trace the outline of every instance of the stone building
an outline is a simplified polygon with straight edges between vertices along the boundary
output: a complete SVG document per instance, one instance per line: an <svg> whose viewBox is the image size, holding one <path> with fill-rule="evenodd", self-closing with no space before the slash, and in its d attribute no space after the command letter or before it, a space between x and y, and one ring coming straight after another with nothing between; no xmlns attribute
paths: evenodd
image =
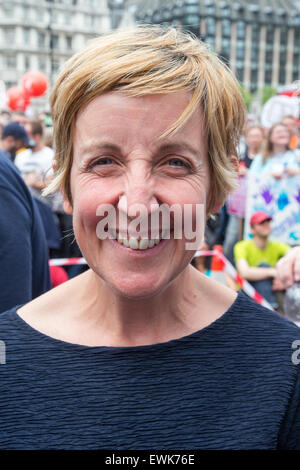
<svg viewBox="0 0 300 470"><path fill-rule="evenodd" d="M68 58L85 45L88 40L102 33L108 32L111 28L110 12L106 0L54 0L50 1L38 0L0 0L0 79L4 82L6 89L19 84L24 73L30 70L38 70L46 74L52 84L59 69ZM41 98L32 100L33 107L41 109L47 104L47 95Z"/></svg>
<svg viewBox="0 0 300 470"><path fill-rule="evenodd" d="M231 68L247 89L253 92L266 86L278 87L289 84L300 79L300 0L163 0L127 0L134 10L134 18L139 23L154 23L171 24L183 27L190 30L199 36L217 52Z"/></svg>

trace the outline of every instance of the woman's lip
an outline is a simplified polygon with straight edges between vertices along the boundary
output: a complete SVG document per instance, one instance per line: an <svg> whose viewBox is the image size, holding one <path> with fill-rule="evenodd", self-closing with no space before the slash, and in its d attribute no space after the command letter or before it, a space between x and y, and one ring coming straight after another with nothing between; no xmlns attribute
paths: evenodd
<svg viewBox="0 0 300 470"><path fill-rule="evenodd" d="M139 250L139 249L135 250L128 247L126 247L122 244L118 243L115 239L108 238L108 239L113 245L113 246L127 254L133 256L153 256L163 249L163 248L170 239L162 239L159 244L155 245L152 248L148 248L143 250Z"/></svg>
<svg viewBox="0 0 300 470"><path fill-rule="evenodd" d="M144 238L153 239L157 238L161 238L161 236L162 232L164 236L162 238L165 238L167 234L168 235L170 239L174 230L172 229L171 228L169 232L161 230L152 234L149 232L146 234L138 233L138 236L134 235L133 234L133 238L137 238L139 240ZM117 239L120 235L121 237L129 240L130 236L129 234L118 230L115 231ZM116 237L115 236L114 232L109 232L112 238Z"/></svg>

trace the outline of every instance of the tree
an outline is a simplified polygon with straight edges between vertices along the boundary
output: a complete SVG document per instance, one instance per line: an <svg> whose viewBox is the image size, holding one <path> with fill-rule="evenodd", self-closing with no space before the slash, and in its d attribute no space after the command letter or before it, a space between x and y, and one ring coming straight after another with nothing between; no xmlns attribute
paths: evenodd
<svg viewBox="0 0 300 470"><path fill-rule="evenodd" d="M243 84L240 83L240 88L243 99L248 111L249 111L250 106L254 96L252 93L247 90L246 89Z"/></svg>
<svg viewBox="0 0 300 470"><path fill-rule="evenodd" d="M262 89L262 95L261 104L263 105L273 96L277 95L277 90L274 88L270 86L267 86Z"/></svg>

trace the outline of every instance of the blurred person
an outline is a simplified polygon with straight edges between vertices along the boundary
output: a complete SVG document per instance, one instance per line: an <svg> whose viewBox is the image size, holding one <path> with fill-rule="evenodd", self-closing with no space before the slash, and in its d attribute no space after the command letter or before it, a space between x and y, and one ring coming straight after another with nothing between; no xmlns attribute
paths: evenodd
<svg viewBox="0 0 300 470"><path fill-rule="evenodd" d="M226 204L227 211L229 215L229 219L226 227L223 248L224 254L232 264L234 260L233 250L235 243L243 238L244 221L246 208L247 184L247 175L252 163L261 150L264 142L264 132L262 127L254 125L245 130L245 136L246 146L244 152L239 155L239 188L228 196Z"/></svg>
<svg viewBox="0 0 300 470"><path fill-rule="evenodd" d="M261 126L253 125L247 129L245 133L246 147L245 151L239 155L240 163L243 162L242 168L240 167L239 171L239 175L242 176L246 175L251 165L255 158L260 152L262 149L263 144L265 139L264 135L264 131Z"/></svg>
<svg viewBox="0 0 300 470"><path fill-rule="evenodd" d="M10 123L11 121L11 112L5 109L4 109L0 111L0 121L3 126L3 127Z"/></svg>
<svg viewBox="0 0 300 470"><path fill-rule="evenodd" d="M276 265L280 258L284 257L290 249L290 246L276 241L270 241L269 237L271 233L271 227L270 223L272 219L267 213L261 211L253 214L250 220L250 224L253 237L251 240L244 240L237 243L234 247L234 256L237 269L240 275L251 283L256 290L270 303L275 310L279 307L274 292L276 290L284 290L285 286L278 276Z"/></svg>
<svg viewBox="0 0 300 470"><path fill-rule="evenodd" d="M21 111L16 111L12 113L11 117L11 121L13 122L17 122L24 126L28 121L29 120L28 116L26 116L25 112Z"/></svg>
<svg viewBox="0 0 300 470"><path fill-rule="evenodd" d="M276 123L269 129L264 148L261 153L257 155L250 168L250 172L253 174L260 174L265 173L270 175L277 179L279 179L285 176L294 176L299 174L299 169L297 156L295 152L289 149L290 141L290 133L288 127L281 123Z"/></svg>
<svg viewBox="0 0 300 470"><path fill-rule="evenodd" d="M290 150L291 150L299 149L300 147L299 127L297 118L292 115L286 115L282 118L281 122L289 129L291 135L290 138L290 142L289 146Z"/></svg>
<svg viewBox="0 0 300 470"><path fill-rule="evenodd" d="M53 148L53 128L51 127L46 127L44 130L44 142L46 147Z"/></svg>
<svg viewBox="0 0 300 470"><path fill-rule="evenodd" d="M38 210L27 187L17 169L9 159L0 157L0 287L0 313L16 305L23 304L42 294L51 288L48 263L48 252L44 229Z"/></svg>
<svg viewBox="0 0 300 470"><path fill-rule="evenodd" d="M12 122L3 127L2 133L2 137L0 143L0 159L2 155L14 161L18 152L24 151L29 144L30 144L30 140L27 133L23 126L16 122Z"/></svg>
<svg viewBox="0 0 300 470"><path fill-rule="evenodd" d="M97 38L67 62L58 79L51 95L56 157L55 176L47 191L63 188L65 211L73 215L74 232L90 270L64 283L29 303L7 311L0 319L1 338L10 350L10 361L0 369L0 418L6 425L0 432L0 447L14 449L126 449L130 446L135 449L300 449L299 427L300 367L291 358L291 344L300 337L299 327L254 302L242 293L237 293L202 274L189 264L196 251L186 249L186 238L164 237L161 226L159 236L154 241L148 231L136 238L116 226L113 238L100 239L96 230L99 220L97 208L108 203L128 220L135 203L143 204L149 217L163 204L201 204L205 209L204 220L222 206L227 195L235 186L237 161L234 157L238 138L244 119L244 107L239 85L232 73L204 43L184 32L159 26L143 26Z"/></svg>
<svg viewBox="0 0 300 470"><path fill-rule="evenodd" d="M32 143L31 148L19 153L15 160L15 164L19 169L23 176L26 183L31 189L32 193L37 197L42 198L41 192L49 182L51 180L53 172L52 167L53 158L54 154L53 149L45 145L44 138L44 130L42 124L37 120L32 120L25 123L25 128Z"/></svg>

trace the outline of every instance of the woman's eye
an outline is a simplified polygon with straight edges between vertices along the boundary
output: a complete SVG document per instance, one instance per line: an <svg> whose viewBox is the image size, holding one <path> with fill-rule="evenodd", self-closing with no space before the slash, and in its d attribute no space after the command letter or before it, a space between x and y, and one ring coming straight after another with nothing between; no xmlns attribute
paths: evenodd
<svg viewBox="0 0 300 470"><path fill-rule="evenodd" d="M92 168L99 165L100 166L105 166L110 164L114 162L113 161L111 158L107 157L103 157L103 158L97 160L93 162L89 165L89 168Z"/></svg>
<svg viewBox="0 0 300 470"><path fill-rule="evenodd" d="M185 162L179 159L170 159L168 162L170 166L181 167L185 167L189 168L189 167L188 163Z"/></svg>

